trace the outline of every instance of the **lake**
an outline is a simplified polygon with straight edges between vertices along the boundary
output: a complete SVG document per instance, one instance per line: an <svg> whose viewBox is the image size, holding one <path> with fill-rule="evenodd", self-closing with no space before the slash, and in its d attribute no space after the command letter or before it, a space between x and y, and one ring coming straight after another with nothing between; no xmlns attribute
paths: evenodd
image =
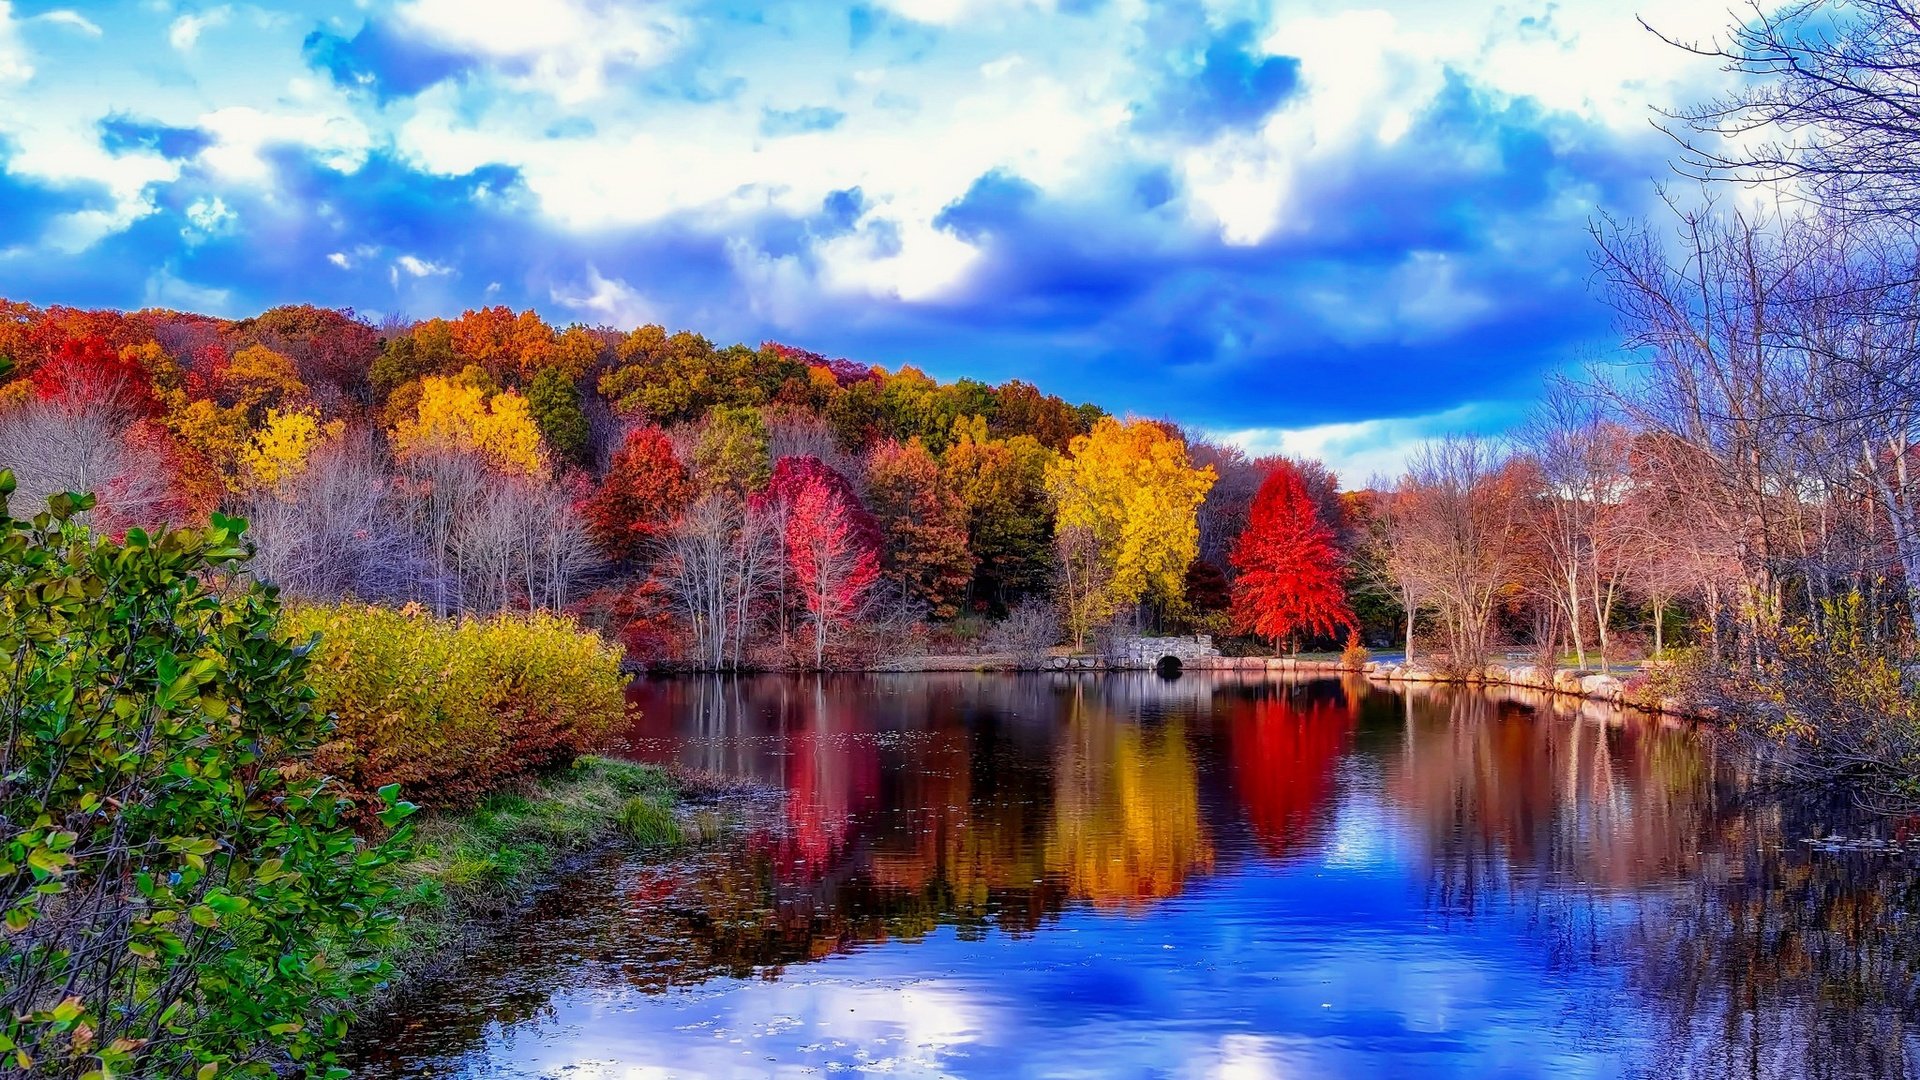
<svg viewBox="0 0 1920 1080"><path fill-rule="evenodd" d="M354 1073L365 1077L758 1077L858 1072L927 1077L1904 1077L1917 1071L1915 877L1901 827L1767 798L1746 758L1723 740L1613 709L1490 690L1192 673L1184 675L908 675L651 680L635 684L631 756L760 781L780 793L724 838L687 856L606 857L562 881L457 974L424 986L369 1038ZM1836 833L1884 839L1877 849L1805 843Z"/></svg>

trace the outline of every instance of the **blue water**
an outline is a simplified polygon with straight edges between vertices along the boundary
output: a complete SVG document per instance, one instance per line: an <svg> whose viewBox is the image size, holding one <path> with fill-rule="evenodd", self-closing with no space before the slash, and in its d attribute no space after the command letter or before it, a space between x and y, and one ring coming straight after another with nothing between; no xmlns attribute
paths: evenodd
<svg viewBox="0 0 1920 1080"><path fill-rule="evenodd" d="M1588 706L1575 710L1488 692L1414 689L1412 697L1361 684L1189 676L1181 677L905 676L641 684L633 755L756 780L775 791L720 843L674 859L608 857L560 885L454 976L423 988L364 1047L358 1075L488 1077L796 1076L846 1072L907 1076L1437 1077L1904 1076L1914 1071L1913 878L1907 856L1824 851L1800 841L1835 830L1841 818L1765 800L1737 752L1695 734Z"/></svg>

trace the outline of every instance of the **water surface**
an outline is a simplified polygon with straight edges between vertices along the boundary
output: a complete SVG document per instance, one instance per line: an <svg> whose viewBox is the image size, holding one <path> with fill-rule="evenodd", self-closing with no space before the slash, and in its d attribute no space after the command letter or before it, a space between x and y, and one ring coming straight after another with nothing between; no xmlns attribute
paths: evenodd
<svg viewBox="0 0 1920 1080"><path fill-rule="evenodd" d="M1183 677L939 675L640 682L633 756L761 781L781 794L750 826L687 858L606 858L550 891L457 975L425 987L368 1040L355 1074L372 1077L726 1077L866 1072L905 1076L1836 1077L1910 1075L1917 1063L1913 873L1906 854L1821 849L1801 841L1858 824L1758 797L1742 757L1715 740L1634 716L1507 693L1194 673Z"/></svg>

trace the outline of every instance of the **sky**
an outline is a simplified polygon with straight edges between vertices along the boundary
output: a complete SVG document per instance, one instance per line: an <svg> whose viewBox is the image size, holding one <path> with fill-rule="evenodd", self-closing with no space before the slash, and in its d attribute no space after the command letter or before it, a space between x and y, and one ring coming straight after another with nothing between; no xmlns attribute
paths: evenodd
<svg viewBox="0 0 1920 1080"><path fill-rule="evenodd" d="M1631 0L882 0L743 3L732 0L373 0L278 4L0 0L0 295L45 304L177 308L238 317L293 301L420 318L496 303L536 308L552 321L696 330L719 342L775 340L893 368L908 362L943 378L1020 379L1122 413L1171 418L1250 447L1325 456L1351 486L1396 467L1411 443L1444 429L1496 430L1517 419L1549 373L1611 355L1617 336L1592 286L1588 227L1595 214L1643 215L1672 171L1652 107L1701 101L1723 76L1643 29ZM1698 39L1727 23L1726 0L1639 0L1664 34Z"/></svg>

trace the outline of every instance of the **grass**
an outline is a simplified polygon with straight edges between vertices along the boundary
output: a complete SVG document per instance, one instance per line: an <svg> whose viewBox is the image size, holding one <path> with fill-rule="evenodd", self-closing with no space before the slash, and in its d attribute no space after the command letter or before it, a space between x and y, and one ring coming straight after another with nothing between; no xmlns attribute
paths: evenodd
<svg viewBox="0 0 1920 1080"><path fill-rule="evenodd" d="M523 791L495 794L470 811L432 815L418 824L410 858L394 869L408 895L402 910L406 920L387 954L402 979L437 960L467 932L475 919L513 909L572 857L617 842L646 846L665 846L683 839L674 814L680 792L674 780L657 767L588 756L560 775L533 781Z"/></svg>

